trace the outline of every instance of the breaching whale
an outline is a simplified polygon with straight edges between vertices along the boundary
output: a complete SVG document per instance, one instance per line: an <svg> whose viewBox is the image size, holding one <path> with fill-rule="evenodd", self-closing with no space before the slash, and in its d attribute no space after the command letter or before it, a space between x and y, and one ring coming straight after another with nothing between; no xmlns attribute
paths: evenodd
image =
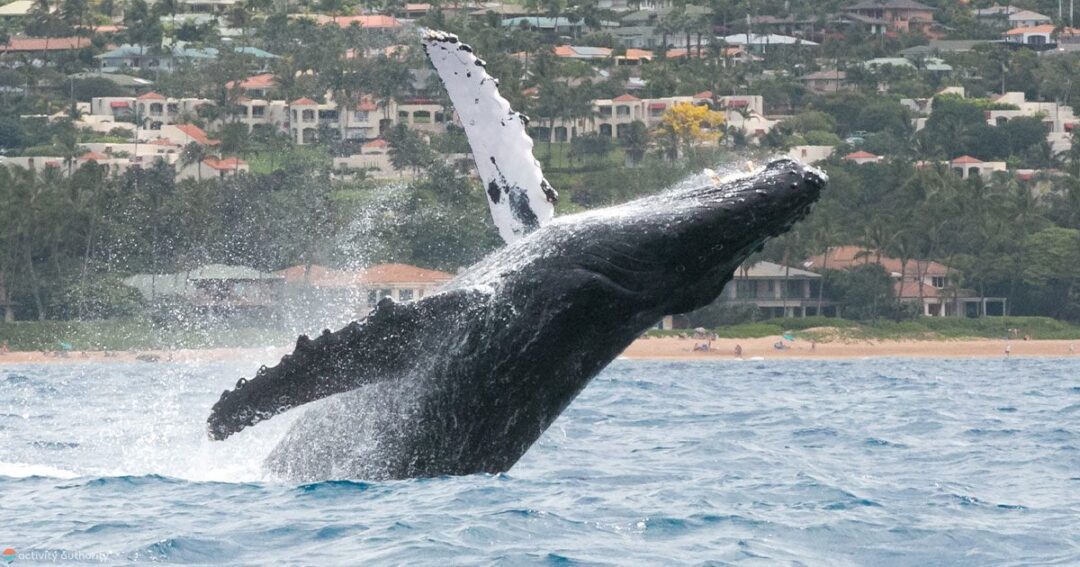
<svg viewBox="0 0 1080 567"><path fill-rule="evenodd" d="M714 301L739 265L769 238L783 233L809 212L826 181L824 173L791 160L780 160L749 174L722 181L702 175L696 183L621 205L530 224L504 213L499 230L512 243L457 276L437 293L405 304L384 298L366 319L313 339L301 335L292 354L221 395L208 420L208 435L218 440L298 406L332 396L300 417L265 462L272 473L301 482L343 478L378 480L508 471L581 391L608 364L636 338L665 315L689 312ZM500 173L502 195L520 190L527 201L533 188L546 203L549 196L532 174L524 177L536 185L524 188L513 171ZM501 223L494 200L488 196L497 223Z"/></svg>

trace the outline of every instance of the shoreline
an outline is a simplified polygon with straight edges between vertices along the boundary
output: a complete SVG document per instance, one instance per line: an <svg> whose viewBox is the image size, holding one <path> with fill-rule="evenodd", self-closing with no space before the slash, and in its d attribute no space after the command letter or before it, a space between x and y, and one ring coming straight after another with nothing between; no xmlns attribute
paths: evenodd
<svg viewBox="0 0 1080 567"><path fill-rule="evenodd" d="M666 337L638 339L620 355L620 359L634 360L679 361L768 359L823 360L882 358L1005 358L1008 344L1010 357L1080 357L1080 340L1014 340L992 339L942 340L896 340L811 343L805 340L785 341L777 337L712 340L709 351L695 351L694 346L707 341L688 338ZM123 351L74 351L63 353L44 353L40 351L13 351L0 355L0 364L108 363L204 362L238 360L264 363L275 362L290 351L290 347L264 347ZM781 341L788 347L780 351L773 346ZM741 356L736 356L736 345L742 348Z"/></svg>

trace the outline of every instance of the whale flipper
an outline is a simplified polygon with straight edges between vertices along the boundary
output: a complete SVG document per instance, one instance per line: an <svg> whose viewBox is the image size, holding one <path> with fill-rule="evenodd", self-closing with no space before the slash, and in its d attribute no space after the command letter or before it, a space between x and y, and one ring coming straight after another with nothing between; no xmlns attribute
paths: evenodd
<svg viewBox="0 0 1080 567"><path fill-rule="evenodd" d="M510 243L545 224L553 217L557 193L543 176L540 165L532 154L533 143L526 130L529 118L510 107L509 102L498 93L497 80L486 72L483 61L476 57L469 46L460 42L453 34L436 31L426 31L422 39L425 52L445 86L468 139L479 174L482 179L493 219L503 240Z"/></svg>
<svg viewBox="0 0 1080 567"><path fill-rule="evenodd" d="M336 332L325 331L317 339L299 336L293 353L285 356L277 366L261 369L251 381L241 379L233 390L224 392L212 409L208 422L208 432L212 439L221 440L247 427L296 407L368 384L397 378L412 370L418 361L430 355L430 350L444 345L445 332L468 336L469 314L486 303L487 293L473 288L438 293L414 302L399 303L385 297L368 317L358 322L353 322ZM461 314L449 325L434 327L430 321L446 313Z"/></svg>

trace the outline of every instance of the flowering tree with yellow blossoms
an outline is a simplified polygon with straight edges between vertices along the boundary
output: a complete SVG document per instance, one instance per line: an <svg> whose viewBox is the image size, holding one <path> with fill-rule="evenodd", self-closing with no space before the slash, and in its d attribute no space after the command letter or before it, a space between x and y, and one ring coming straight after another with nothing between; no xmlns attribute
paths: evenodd
<svg viewBox="0 0 1080 567"><path fill-rule="evenodd" d="M715 111L706 106L687 103L678 103L669 108L662 117L661 123L657 128L657 134L668 146L672 157L678 158L679 146L688 151L697 143L709 140L719 140L723 134L722 126L726 120L723 112Z"/></svg>

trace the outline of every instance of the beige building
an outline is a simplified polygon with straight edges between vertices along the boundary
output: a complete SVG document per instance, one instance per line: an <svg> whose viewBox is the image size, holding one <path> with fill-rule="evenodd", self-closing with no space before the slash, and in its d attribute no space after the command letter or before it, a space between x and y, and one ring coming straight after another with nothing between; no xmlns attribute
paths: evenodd
<svg viewBox="0 0 1080 567"><path fill-rule="evenodd" d="M248 172L250 168L247 162L235 157L219 158L210 156L197 163L181 165L177 173L177 180L190 179L204 180L216 178L223 179L229 176L233 176Z"/></svg>
<svg viewBox="0 0 1080 567"><path fill-rule="evenodd" d="M989 177L995 172L1003 172L1007 171L1006 162L1000 161L996 161L986 162L973 157L965 155L954 159L949 162L949 167L952 172L964 179L968 179L976 177Z"/></svg>
<svg viewBox="0 0 1080 567"><path fill-rule="evenodd" d="M753 304L766 314L773 317L797 317L812 316L817 314L819 288L822 276L816 273L788 266L763 261L752 265L744 266L737 270L733 279L724 289L718 300L725 303L738 304ZM831 307L831 303L823 300L822 307Z"/></svg>

